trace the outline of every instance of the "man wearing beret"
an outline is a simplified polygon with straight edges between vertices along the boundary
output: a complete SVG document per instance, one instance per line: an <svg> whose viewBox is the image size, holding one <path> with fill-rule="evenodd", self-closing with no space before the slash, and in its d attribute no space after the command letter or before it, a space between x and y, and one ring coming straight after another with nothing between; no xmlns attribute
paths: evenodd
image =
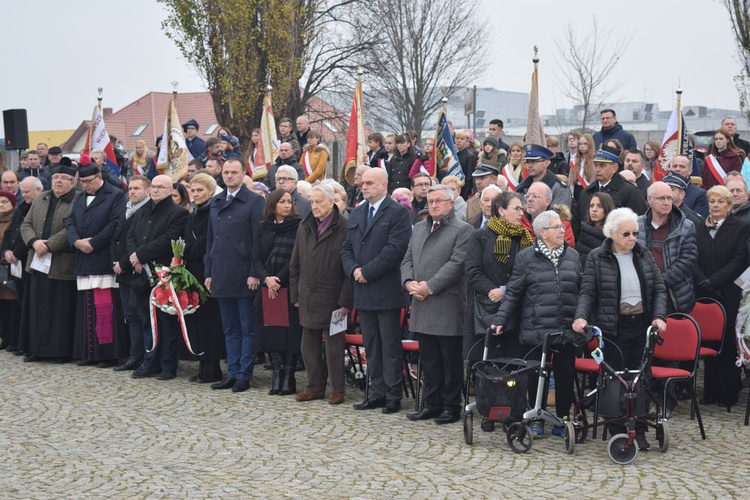
<svg viewBox="0 0 750 500"><path fill-rule="evenodd" d="M24 297L21 338L19 342L26 354L25 361L53 360L67 361L72 354L76 299L76 284L74 272L74 254L68 241L65 223L71 212L76 193L75 188L76 170L72 167L60 165L52 169L52 189L41 194L35 199L27 216L21 225L21 235L29 250L25 272L30 273L28 290Z"/></svg>
<svg viewBox="0 0 750 500"><path fill-rule="evenodd" d="M60 164L63 156L63 153L61 148L57 146L54 146L48 150L47 161L47 166L53 167Z"/></svg>
<svg viewBox="0 0 750 500"><path fill-rule="evenodd" d="M110 254L112 237L117 227L118 221L125 209L125 196L122 190L104 182L100 169L94 163L80 168L78 174L83 191L74 202L72 211L66 222L68 241L75 249L75 272L78 292L73 350L73 356L79 366L98 363L100 367L110 367L127 352L127 338L123 332L123 322L120 309L114 306L119 299L115 274L112 269Z"/></svg>
<svg viewBox="0 0 750 500"><path fill-rule="evenodd" d="M206 146L205 145L205 141L198 136L199 124L194 118L181 125L186 135L185 143L193 158L200 158L204 155Z"/></svg>
<svg viewBox="0 0 750 500"><path fill-rule="evenodd" d="M516 188L516 192L520 194L525 198L530 187L535 182L542 182L550 188L551 192L551 201L549 206L561 205L565 205L570 209L572 204L572 196L571 192L563 182L559 180L555 174L548 169L550 163L550 159L553 155L552 151L545 147L537 144L526 144L524 147L524 157L528 175Z"/></svg>
<svg viewBox="0 0 750 500"><path fill-rule="evenodd" d="M596 192L606 192L611 196L616 208L629 207L638 215L643 215L648 207L644 198L638 188L628 182L621 176L617 174L620 161L618 152L615 148L604 145L596 153L594 159L594 174L597 180L588 186L581 192L575 216L576 228L580 227L580 221L585 220L591 198Z"/></svg>

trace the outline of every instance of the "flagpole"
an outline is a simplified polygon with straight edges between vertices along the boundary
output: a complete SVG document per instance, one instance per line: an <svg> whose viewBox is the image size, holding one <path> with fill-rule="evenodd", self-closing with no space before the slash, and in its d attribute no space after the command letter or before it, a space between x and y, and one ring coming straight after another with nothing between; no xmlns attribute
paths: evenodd
<svg viewBox="0 0 750 500"><path fill-rule="evenodd" d="M678 88L676 89L677 99L678 123L678 145L677 154L681 154L684 149L684 145L682 144L683 138L683 124L681 106L681 98L682 92L681 85L678 79Z"/></svg>

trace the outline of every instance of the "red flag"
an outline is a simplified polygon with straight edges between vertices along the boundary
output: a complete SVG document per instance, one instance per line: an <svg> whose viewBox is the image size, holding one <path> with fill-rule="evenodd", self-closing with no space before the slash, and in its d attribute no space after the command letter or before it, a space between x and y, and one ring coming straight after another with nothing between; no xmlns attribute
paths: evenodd
<svg viewBox="0 0 750 500"><path fill-rule="evenodd" d="M354 172L358 164L365 162L366 156L366 149L364 133L364 122L362 108L362 83L357 81L350 116L349 126L347 131L346 156L344 169L346 181L351 185L354 185Z"/></svg>

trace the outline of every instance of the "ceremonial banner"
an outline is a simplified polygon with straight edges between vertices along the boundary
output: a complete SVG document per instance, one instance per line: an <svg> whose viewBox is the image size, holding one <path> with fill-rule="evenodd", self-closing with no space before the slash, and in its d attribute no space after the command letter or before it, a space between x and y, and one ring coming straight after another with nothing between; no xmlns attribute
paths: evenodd
<svg viewBox="0 0 750 500"><path fill-rule="evenodd" d="M532 74L532 81L528 111L525 144L537 144L545 146L545 137L539 110L538 68L536 58L534 61L534 70Z"/></svg>
<svg viewBox="0 0 750 500"><path fill-rule="evenodd" d="M362 106L362 83L358 81L355 87L354 95L347 134L346 149L346 155L344 167L345 179L350 185L354 185L354 175L357 165L366 163L367 153L364 131L364 120Z"/></svg>
<svg viewBox="0 0 750 500"><path fill-rule="evenodd" d="M186 145L184 133L175 106L174 99L170 99L167 111L167 116L165 122L165 129L160 152L157 162L157 168L160 174L168 175L175 183L187 174L187 167L190 160L193 159Z"/></svg>
<svg viewBox="0 0 750 500"><path fill-rule="evenodd" d="M438 118L433 155L433 163L435 166L435 175L440 182L445 176L452 175L458 177L462 185L466 182L464 173L458 160L458 155L447 121L445 109L441 109Z"/></svg>
<svg viewBox="0 0 750 500"><path fill-rule="evenodd" d="M101 109L98 104L93 111L91 125L83 153L89 155L91 151L96 150L103 151L106 158L105 162L113 172L115 176L123 182L123 186L126 185L122 174L119 168L113 146L107 131Z"/></svg>
<svg viewBox="0 0 750 500"><path fill-rule="evenodd" d="M272 107L272 99L270 91L264 98L261 120L259 143L256 146L257 154L255 160L252 164L251 173L253 180L260 180L266 177L271 166L275 162L278 152L278 142L276 130L275 120ZM248 162L249 166L252 162Z"/></svg>
<svg viewBox="0 0 750 500"><path fill-rule="evenodd" d="M669 167L673 159L679 155L687 155L693 164L693 149L690 143L688 133L684 121L681 109L681 91L678 91L678 97L676 106L671 115L664 136L657 160L654 166L653 177L652 181L661 181L665 175L669 172Z"/></svg>

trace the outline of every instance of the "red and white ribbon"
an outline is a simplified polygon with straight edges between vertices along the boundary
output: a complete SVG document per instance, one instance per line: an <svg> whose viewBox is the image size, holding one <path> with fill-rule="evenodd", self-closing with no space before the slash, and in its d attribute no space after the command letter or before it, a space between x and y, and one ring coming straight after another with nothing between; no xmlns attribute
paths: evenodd
<svg viewBox="0 0 750 500"><path fill-rule="evenodd" d="M515 179L510 163L507 163L501 172L506 179L510 188L515 191L518 186L519 182Z"/></svg>
<svg viewBox="0 0 750 500"><path fill-rule="evenodd" d="M724 180L727 174L723 169L719 163L717 158L713 155L708 155L705 160L706 165L709 169L711 173L716 180L720 185L724 185Z"/></svg>
<svg viewBox="0 0 750 500"><path fill-rule="evenodd" d="M172 304L175 309L180 324L182 336L185 344L189 352L194 355L199 356L203 354L203 352L196 354L193 350L189 339L183 311L176 292L168 276L169 268L161 267L155 271L159 279L159 284L152 289L150 295L151 310L150 317L152 332L152 348L146 351L151 352L157 347L159 338L158 331L158 323L156 315L155 294L156 289L162 287L168 290Z"/></svg>
<svg viewBox="0 0 750 500"><path fill-rule="evenodd" d="M302 162L306 177L310 177L313 173L313 171L312 166L310 162L310 158L309 151L306 151L303 153Z"/></svg>

